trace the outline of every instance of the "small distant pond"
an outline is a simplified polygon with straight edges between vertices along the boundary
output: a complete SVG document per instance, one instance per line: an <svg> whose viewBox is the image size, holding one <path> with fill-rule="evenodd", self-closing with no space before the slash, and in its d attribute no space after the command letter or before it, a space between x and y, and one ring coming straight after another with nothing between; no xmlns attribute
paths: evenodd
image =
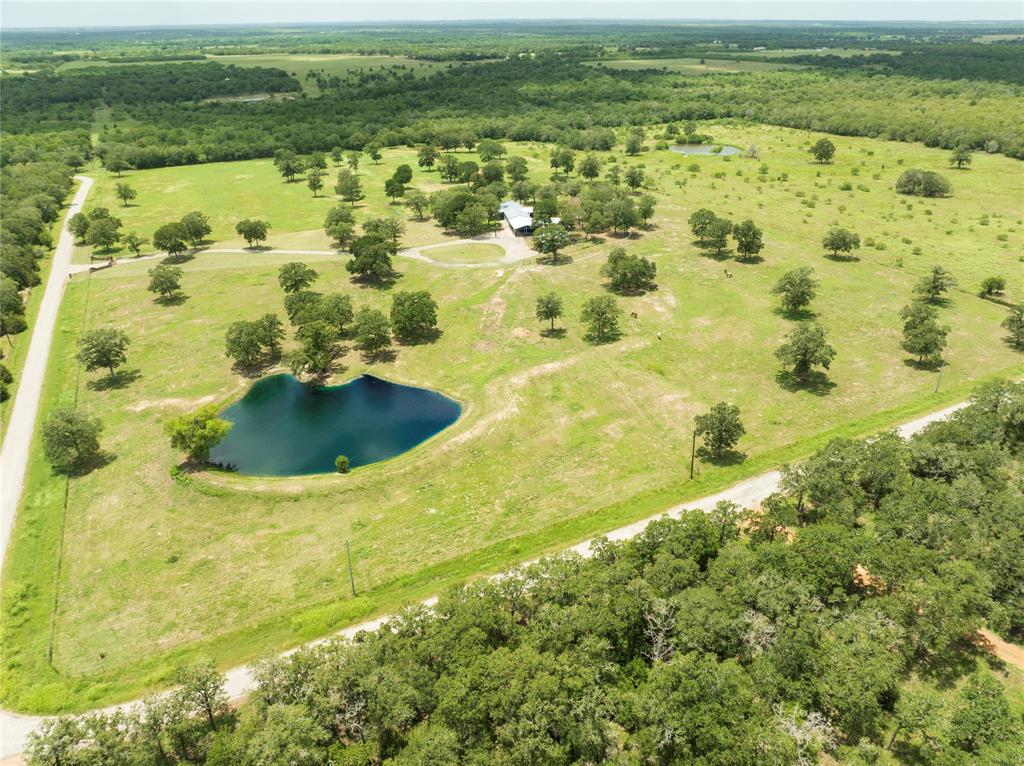
<svg viewBox="0 0 1024 766"><path fill-rule="evenodd" d="M394 457L410 449L452 424L461 415L461 405L435 391L392 383L366 374L344 385L322 387L305 384L287 373L265 378L255 383L242 399L224 410L221 416L234 424L227 437L211 451L211 462L235 468L239 474L284 476L334 472L337 455L347 455L352 468Z"/></svg>
<svg viewBox="0 0 1024 766"><path fill-rule="evenodd" d="M710 155L725 156L738 155L741 153L741 149L737 147L725 145L721 145L721 151L715 152L714 150L717 145L711 144L691 144L679 145L670 145L670 150L679 153L686 155Z"/></svg>

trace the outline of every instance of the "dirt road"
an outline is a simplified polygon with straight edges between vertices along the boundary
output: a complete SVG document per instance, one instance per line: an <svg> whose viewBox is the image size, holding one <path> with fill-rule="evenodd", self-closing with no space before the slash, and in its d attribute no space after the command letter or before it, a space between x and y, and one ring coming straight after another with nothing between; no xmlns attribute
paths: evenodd
<svg viewBox="0 0 1024 766"><path fill-rule="evenodd" d="M10 536L22 493L31 440L34 433L40 398L59 308L68 276L74 248L74 238L67 228L67 220L80 211L94 180L85 176L76 176L79 186L67 210L38 314L33 324L31 339L11 413L7 431L0 454L0 571L2 569Z"/></svg>

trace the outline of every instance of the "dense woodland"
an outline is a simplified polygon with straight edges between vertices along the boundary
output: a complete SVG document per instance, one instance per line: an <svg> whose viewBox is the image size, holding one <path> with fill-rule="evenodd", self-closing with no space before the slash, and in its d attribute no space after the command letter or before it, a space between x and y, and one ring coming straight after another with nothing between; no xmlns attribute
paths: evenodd
<svg viewBox="0 0 1024 766"><path fill-rule="evenodd" d="M442 131L456 130L469 136L558 142L589 149L589 131L672 121L733 118L843 134L915 141L946 148L962 145L1024 158L1021 86L999 83L932 80L841 71L772 72L698 77L652 71L618 71L555 58L539 58L460 66L418 79L395 78L352 83L317 98L288 101L196 103L209 96L215 80L229 77L235 71L219 64L157 64L131 69L110 68L119 79L105 85L103 101L86 89L78 100L57 103L39 100L50 89L69 98L79 81L85 85L101 78L102 72L71 76L29 75L18 88L7 89L4 104L8 131L33 132L41 125L54 129L89 129L97 106L105 104L113 108L99 135L99 155L114 150L136 168L265 157L284 146L301 153L332 148L363 149L369 143L395 145L434 142ZM265 70L252 69L252 86L257 91L297 89L298 83ZM191 87L189 99L152 99L136 103L137 94L159 90L174 77L178 94ZM184 77L181 71L204 70L204 77Z"/></svg>
<svg viewBox="0 0 1024 766"><path fill-rule="evenodd" d="M4 110L16 114L36 111L48 107L62 108L68 105L86 104L93 107L106 103L127 105L187 101L261 93L295 92L301 89L299 83L282 70L257 67L242 67L212 63L195 63L187 66L167 65L90 67L72 70L66 75L43 74L12 78L6 83L0 104Z"/></svg>
<svg viewBox="0 0 1024 766"><path fill-rule="evenodd" d="M786 57L784 61L837 69L871 69L881 73L894 73L926 79L979 80L1024 84L1024 45L981 45L968 45L920 46L903 49L899 55L884 53L843 57L831 55L809 55Z"/></svg>
<svg viewBox="0 0 1024 766"><path fill-rule="evenodd" d="M805 462L785 468L780 490L751 513L730 504L655 522L633 541L596 544L592 558L556 556L502 578L449 591L434 608L412 606L382 629L257 665L258 689L240 713L229 710L219 677L209 665L182 669L180 689L129 714L60 720L33 741L28 762L34 766L122 763L145 764L201 763L231 766L514 764L697 764L709 766L812 764L826 751L848 766L889 762L885 750L909 763L939 766L1012 766L1024 755L1024 722L1012 714L976 631L984 625L1018 638L1024 635L1024 483L1024 385L1001 382L981 387L970 406L906 442L892 432L864 442L836 440Z"/></svg>

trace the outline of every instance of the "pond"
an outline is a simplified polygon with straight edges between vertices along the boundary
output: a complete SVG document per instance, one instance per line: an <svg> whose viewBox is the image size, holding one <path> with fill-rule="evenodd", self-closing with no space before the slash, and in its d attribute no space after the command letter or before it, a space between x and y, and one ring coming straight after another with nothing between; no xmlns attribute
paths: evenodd
<svg viewBox="0 0 1024 766"><path fill-rule="evenodd" d="M670 146L671 151L686 155L695 155L706 156L710 155L725 156L740 155L741 149L737 147L725 145L705 144L678 144ZM716 152L714 149L721 145L721 151Z"/></svg>
<svg viewBox="0 0 1024 766"><path fill-rule="evenodd" d="M242 399L224 410L221 416L234 424L231 431L211 452L211 462L230 467L245 475L304 475L334 471L336 456L347 455L351 468L380 461L403 453L451 425L461 414L461 405L435 391L392 383L367 374L343 385L323 387L305 384L287 373L265 378L255 383Z"/></svg>

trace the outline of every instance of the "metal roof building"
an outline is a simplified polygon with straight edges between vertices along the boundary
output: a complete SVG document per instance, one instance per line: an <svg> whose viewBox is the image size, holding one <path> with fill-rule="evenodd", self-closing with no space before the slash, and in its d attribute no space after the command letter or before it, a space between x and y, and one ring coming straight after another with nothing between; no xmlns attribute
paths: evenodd
<svg viewBox="0 0 1024 766"><path fill-rule="evenodd" d="M532 232L533 223L532 218L533 207L524 206L517 202L509 200L501 203L499 207L500 213L500 217L507 221L510 227L515 234L527 234Z"/></svg>
<svg viewBox="0 0 1024 766"><path fill-rule="evenodd" d="M523 235L533 233L533 221L532 217L533 207L523 205L514 201L508 200L501 203L499 207L500 217L507 221L514 234ZM551 217L551 223L560 223L561 219L557 217Z"/></svg>

